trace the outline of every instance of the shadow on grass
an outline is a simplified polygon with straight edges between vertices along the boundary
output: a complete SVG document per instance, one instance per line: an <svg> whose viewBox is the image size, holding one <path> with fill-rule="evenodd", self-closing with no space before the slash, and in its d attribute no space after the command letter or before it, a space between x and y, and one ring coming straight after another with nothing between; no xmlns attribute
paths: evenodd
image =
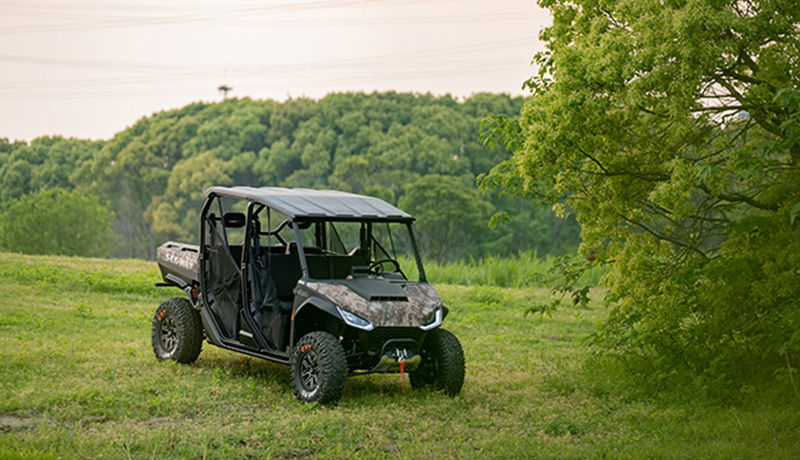
<svg viewBox="0 0 800 460"><path fill-rule="evenodd" d="M223 375L226 380L243 381L250 379L255 379L265 386L276 386L284 388L288 393L292 394L292 388L290 366L256 358L231 353L222 355L208 353L206 357L202 355L192 366L209 372L213 375ZM352 402L360 401L370 404L376 398L387 398L391 399L406 397L413 398L437 395L445 397L444 393L428 388L420 389L412 388L407 374L402 377L398 374L369 374L365 375L352 376L347 379L346 388L342 398Z"/></svg>
<svg viewBox="0 0 800 460"><path fill-rule="evenodd" d="M233 353L227 353L222 355L213 355L201 356L192 366L217 373L224 372L227 378L242 380L252 378L260 380L266 383L274 383L278 385L291 385L291 379L289 366L282 364L260 359Z"/></svg>

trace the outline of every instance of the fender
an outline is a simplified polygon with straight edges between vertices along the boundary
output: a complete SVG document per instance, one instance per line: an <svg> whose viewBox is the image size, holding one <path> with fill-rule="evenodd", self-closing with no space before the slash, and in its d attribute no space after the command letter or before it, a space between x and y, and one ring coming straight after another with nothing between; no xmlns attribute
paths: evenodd
<svg viewBox="0 0 800 460"><path fill-rule="evenodd" d="M307 332L313 329L307 326L317 323L326 327L320 327L337 336L339 326L344 324L335 304L326 299L318 297L310 297L303 302L292 314L292 318L290 338L290 342L292 346Z"/></svg>
<svg viewBox="0 0 800 460"><path fill-rule="evenodd" d="M163 276L165 282L159 282L155 284L158 287L177 287L183 290L194 308L199 310L198 299L192 296L193 286L174 274L169 273Z"/></svg>

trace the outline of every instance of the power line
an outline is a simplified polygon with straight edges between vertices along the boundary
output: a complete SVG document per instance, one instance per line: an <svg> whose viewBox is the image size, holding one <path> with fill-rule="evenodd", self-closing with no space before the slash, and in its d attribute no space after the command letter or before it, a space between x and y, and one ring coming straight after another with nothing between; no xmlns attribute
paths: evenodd
<svg viewBox="0 0 800 460"><path fill-rule="evenodd" d="M90 68L110 70L176 70L199 71L205 70L198 65L184 66L169 64L156 64L145 62L127 62L100 60L71 59L0 54L0 62L6 62L22 64L33 64L65 67Z"/></svg>
<svg viewBox="0 0 800 460"><path fill-rule="evenodd" d="M395 59L392 55L372 56L372 63L365 58L350 60L350 64L343 65L343 60L322 61L305 65L286 65L248 69L248 72L227 70L226 75L232 74L238 78L238 87L246 92L251 89L266 88L288 88L355 83L379 86L395 81L448 78L458 80L468 76L487 76L525 68L529 64L527 59L514 62L499 58L480 61L480 65L476 65L476 61L467 57L457 60L425 60L429 65L420 65L419 61L411 63ZM117 97L151 95L159 91L163 94L208 92L208 85L189 87L192 81L216 79L216 72L210 73L183 73L141 77L127 77L123 80L117 79L86 79L57 82L18 82L17 86L4 83L0 91L4 99L41 98L71 98L76 96ZM389 62L390 67L368 67L376 62ZM159 89L154 84L177 84L177 87L167 88L163 86ZM442 50L430 50L429 55L434 56ZM520 82L526 75L520 75Z"/></svg>
<svg viewBox="0 0 800 460"><path fill-rule="evenodd" d="M269 12L276 13L280 12L295 11L333 7L332 2L339 6L361 4L368 0L330 1L320 0L297 4L288 4L272 6L251 6L221 11L198 13L194 12L181 14L174 14L166 16L150 16L66 24L50 24L34 26L21 26L4 28L0 30L0 34L12 34L38 32L50 32L81 31L112 28L123 28L147 26L177 24L183 24L203 21L216 20L222 17L232 17Z"/></svg>
<svg viewBox="0 0 800 460"><path fill-rule="evenodd" d="M512 66L506 65L487 69L476 67L469 69L458 69L457 76L451 71L444 72L437 70L424 71L388 72L380 74L332 77L327 73L316 77L310 76L300 79L295 78L265 82L259 82L244 86L244 91L248 91L245 97L259 98L258 90L276 90L302 93L323 88L322 92L326 93L348 91L373 91L397 82L425 79L426 80L463 78L469 76L492 76L493 72L501 72L505 75ZM67 92L58 92L38 91L24 95L17 92L2 95L4 100L30 100L81 99L130 98L137 99L143 96L163 95L172 96L182 94L191 96L188 101L197 101L197 94L208 94L209 87L205 85L188 86L184 84L177 88L145 88L135 91L128 89L114 90L83 90ZM520 76L520 84L508 90L519 91L524 77ZM396 91L410 91L396 85L392 85ZM335 88L335 85L352 85L348 87ZM476 88L471 92L480 92L481 88ZM364 88L353 88L353 85L360 85ZM243 85L236 85L241 89Z"/></svg>
<svg viewBox="0 0 800 460"><path fill-rule="evenodd" d="M312 62L241 67L228 69L226 74L236 77L283 74L299 74L316 71L357 70L363 73L365 67L389 63L402 69L414 64L428 68L441 68L446 65L452 66L455 62L454 58L461 56L465 63L474 62L474 54L517 46L530 46L532 38L517 38L483 43L468 44L425 50ZM204 78L218 71L219 66L181 65L169 65L129 62L99 61L0 55L0 62L10 62L49 65L60 67L94 68L105 70L141 71L158 70L176 71L174 73L103 78L45 81L4 82L1 92L11 90L63 87L93 85L138 85L151 83ZM495 60L483 59L480 63L482 67L502 65L505 60Z"/></svg>
<svg viewBox="0 0 800 460"><path fill-rule="evenodd" d="M256 17L247 19L248 22L237 23L237 27L274 27L286 28L309 27L363 27L407 26L411 25L416 26L433 24L439 26L465 24L485 24L491 22L530 22L532 16L526 12L504 12L500 13L481 15L455 15L409 16L405 15L385 17L357 17L316 19L312 18L293 19L263 18ZM225 22L211 25L226 26ZM544 13L541 17L548 17Z"/></svg>
<svg viewBox="0 0 800 460"><path fill-rule="evenodd" d="M8 27L0 29L0 34L20 34L46 32L82 31L114 28L114 29L149 26L157 26L218 21L222 19L240 17L249 17L254 15L273 14L306 11L318 11L322 9L342 9L354 6L374 6L378 4L385 4L400 3L404 5L419 3L430 4L433 0L318 0L302 3L290 3L270 6L258 5L204 12L193 12L160 16L128 17L96 21ZM441 2L454 0L438 0Z"/></svg>
<svg viewBox="0 0 800 460"><path fill-rule="evenodd" d="M318 85L326 83L334 84L341 83L366 83L377 84L400 80L431 78L441 78L460 79L467 75L492 75L498 73L525 67L521 65L498 61L489 63L488 68L465 65L442 65L430 68L424 71L406 70L401 67L394 69L379 69L338 75L329 71L306 72L293 76L287 73L272 75L265 79L254 77L239 81L238 87L246 89L251 88L301 86L308 84ZM78 94L119 95L130 94L135 95L152 94L157 88L152 85L157 85L167 93L187 90L188 84L194 81L213 80L215 76L203 75L194 75L190 78L176 79L171 78L163 79L154 78L150 81L128 82L121 86L113 82L104 85L91 80L76 80L72 86L61 86L46 84L36 86L9 88L0 88L0 95L6 99L11 98L16 99L43 96L52 97L60 94L69 95ZM196 92L208 87L196 87L190 92ZM165 87L164 84L178 85L171 88ZM86 90L87 86L94 89Z"/></svg>

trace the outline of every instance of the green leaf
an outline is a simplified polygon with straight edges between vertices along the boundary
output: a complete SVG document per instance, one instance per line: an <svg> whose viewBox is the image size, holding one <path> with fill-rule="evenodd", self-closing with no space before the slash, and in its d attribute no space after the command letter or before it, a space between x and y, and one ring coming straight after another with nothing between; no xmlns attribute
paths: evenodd
<svg viewBox="0 0 800 460"><path fill-rule="evenodd" d="M507 212L503 211L504 212L498 212L491 216L489 223L490 228L494 228L501 224L509 223L510 218Z"/></svg>
<svg viewBox="0 0 800 460"><path fill-rule="evenodd" d="M790 223L794 226L794 222L798 214L800 214L800 202L799 202L795 204L790 213Z"/></svg>

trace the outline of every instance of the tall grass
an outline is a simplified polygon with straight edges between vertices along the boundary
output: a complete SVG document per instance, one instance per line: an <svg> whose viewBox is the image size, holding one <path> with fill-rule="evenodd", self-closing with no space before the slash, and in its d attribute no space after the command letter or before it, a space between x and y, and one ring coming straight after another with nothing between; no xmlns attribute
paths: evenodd
<svg viewBox="0 0 800 460"><path fill-rule="evenodd" d="M491 255L480 259L468 259L445 264L441 264L433 261L426 262L424 266L427 277L431 282L438 284L451 284L469 286L528 287L545 287L538 283L531 281L531 275L538 274L545 274L555 258L551 255L544 258L538 257L535 252L527 251L514 256L499 257ZM599 286L602 276L607 273L608 269L596 267L585 273L580 281L579 286ZM418 276L417 267L411 259L401 259L401 266L407 270L407 275L412 279Z"/></svg>

